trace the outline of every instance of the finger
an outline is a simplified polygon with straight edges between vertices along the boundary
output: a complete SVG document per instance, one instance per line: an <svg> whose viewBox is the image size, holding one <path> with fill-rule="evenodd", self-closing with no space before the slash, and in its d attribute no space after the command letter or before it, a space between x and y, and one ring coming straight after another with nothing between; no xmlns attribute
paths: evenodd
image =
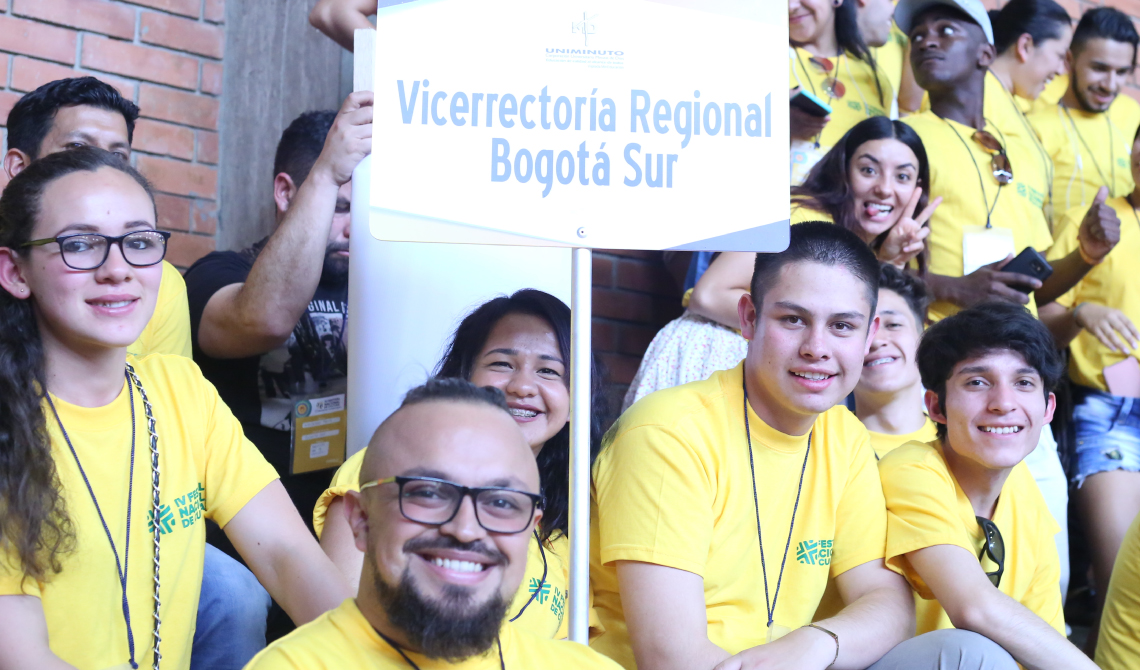
<svg viewBox="0 0 1140 670"><path fill-rule="evenodd" d="M1003 259L987 265L983 266L979 269L988 269L996 271L1011 261L1014 257L1012 253L1010 253Z"/></svg>
<svg viewBox="0 0 1140 670"><path fill-rule="evenodd" d="M1023 286L1035 290L1041 287L1041 282L1035 278L1025 274L998 271L994 273L992 277L995 280L1010 286Z"/></svg>
<svg viewBox="0 0 1140 670"><path fill-rule="evenodd" d="M929 220L933 213L942 202L943 200L941 196L940 196L928 203L927 207L923 210L915 220L920 225L922 225Z"/></svg>
<svg viewBox="0 0 1140 670"><path fill-rule="evenodd" d="M1123 330L1128 337L1134 348L1140 347L1140 332L1130 319L1126 316L1123 317L1124 325Z"/></svg>
<svg viewBox="0 0 1140 670"><path fill-rule="evenodd" d="M1121 336L1115 329L1110 327L1108 333L1112 341L1116 345L1112 349L1117 352L1130 351L1130 349L1126 344Z"/></svg>
<svg viewBox="0 0 1140 670"><path fill-rule="evenodd" d="M922 187L916 187L912 193L911 197L906 204L903 211L903 219L913 219L914 213L922 194Z"/></svg>
<svg viewBox="0 0 1140 670"><path fill-rule="evenodd" d="M915 235L914 239L919 241L924 240L930 235L932 231L929 227L921 227Z"/></svg>
<svg viewBox="0 0 1140 670"><path fill-rule="evenodd" d="M1107 200L1109 192L1108 188L1105 186L1101 186L1098 190L1093 202L1093 207L1095 208L1100 205L1101 205Z"/></svg>
<svg viewBox="0 0 1140 670"><path fill-rule="evenodd" d="M1101 329L1092 330L1093 335L1097 338L1100 343L1115 353L1119 353L1114 343L1106 335Z"/></svg>
<svg viewBox="0 0 1140 670"><path fill-rule="evenodd" d="M993 282L990 289L990 293L994 298L1024 305L1029 303L1029 296L1024 293L999 282Z"/></svg>
<svg viewBox="0 0 1140 670"><path fill-rule="evenodd" d="M343 113L365 106L369 106L373 105L374 95L372 91L356 91L347 96L343 103L340 111Z"/></svg>

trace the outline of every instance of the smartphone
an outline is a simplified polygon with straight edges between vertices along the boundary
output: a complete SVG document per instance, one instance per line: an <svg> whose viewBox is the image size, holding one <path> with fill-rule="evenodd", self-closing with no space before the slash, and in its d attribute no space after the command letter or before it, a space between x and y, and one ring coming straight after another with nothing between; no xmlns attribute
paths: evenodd
<svg viewBox="0 0 1140 670"><path fill-rule="evenodd" d="M820 100L811 93L801 89L790 101L791 105L810 115L822 118L831 114L832 110L830 106Z"/></svg>
<svg viewBox="0 0 1140 670"><path fill-rule="evenodd" d="M1043 282L1053 273L1053 268L1041 254L1031 247L1027 247L1011 261L1001 268L1001 272L1009 272L1023 274L1037 279ZM1017 288L1028 295L1033 291L1022 288Z"/></svg>

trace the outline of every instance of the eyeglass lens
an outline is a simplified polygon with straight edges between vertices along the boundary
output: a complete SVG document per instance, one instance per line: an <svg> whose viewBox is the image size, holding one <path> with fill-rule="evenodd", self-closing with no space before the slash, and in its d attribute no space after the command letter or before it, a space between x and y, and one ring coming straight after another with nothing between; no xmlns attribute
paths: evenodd
<svg viewBox="0 0 1140 670"><path fill-rule="evenodd" d="M60 248L64 262L70 267L80 270L91 270L99 267L105 262L109 252L110 237L94 234L84 235L69 235L61 239ZM125 235L118 244L127 263L139 267L151 266L161 262L164 257L166 249L166 239L156 231L140 231Z"/></svg>
<svg viewBox="0 0 1140 670"><path fill-rule="evenodd" d="M417 480L406 480L402 486L400 500L401 511L409 520L426 524L443 524L455 516L464 496L462 490L457 486L444 482ZM503 489L480 489L475 496L475 506L477 521L488 531L506 533L520 532L528 527L533 516L535 505L534 500L522 493Z"/></svg>
<svg viewBox="0 0 1140 670"><path fill-rule="evenodd" d="M1009 184L1013 178L1012 168L1008 156L1000 142L989 132L982 130L973 133L972 138L988 152L992 154L991 159L991 169L996 180L1003 185Z"/></svg>

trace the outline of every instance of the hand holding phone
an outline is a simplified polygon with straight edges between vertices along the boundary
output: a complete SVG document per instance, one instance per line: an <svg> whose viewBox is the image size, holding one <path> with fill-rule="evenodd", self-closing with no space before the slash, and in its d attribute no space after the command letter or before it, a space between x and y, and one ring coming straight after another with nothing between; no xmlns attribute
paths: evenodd
<svg viewBox="0 0 1140 670"><path fill-rule="evenodd" d="M1053 268L1041 254L1031 247L1026 247L1019 255L1001 268L1002 272L1019 274L1029 276L1044 282L1053 272ZM1033 292L1019 286L1017 289L1027 294Z"/></svg>

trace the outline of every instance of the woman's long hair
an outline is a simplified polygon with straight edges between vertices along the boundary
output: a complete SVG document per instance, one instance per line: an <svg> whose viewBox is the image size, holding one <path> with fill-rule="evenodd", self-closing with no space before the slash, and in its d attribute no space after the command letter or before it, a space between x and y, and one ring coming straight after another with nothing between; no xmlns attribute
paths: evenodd
<svg viewBox="0 0 1140 670"><path fill-rule="evenodd" d="M533 289L523 289L508 297L501 296L486 302L464 318L456 330L445 354L433 374L439 377L457 377L470 380L492 330L505 317L512 314L535 316L547 322L555 334L561 358L567 363L566 385L570 384L571 336L571 311L561 300L547 293ZM544 514L539 530L541 540L548 541L555 532L568 533L569 509L569 421L560 431L546 442L537 457L545 503ZM599 373L595 361L591 360L590 455L591 465L597 454L606 406Z"/></svg>
<svg viewBox="0 0 1140 670"><path fill-rule="evenodd" d="M1011 0L999 10L990 10L988 14L991 21L997 54L1002 54L1015 44L1022 34L1029 34L1037 47L1047 40L1061 38L1062 27L1072 25L1072 20L1065 9L1052 0Z"/></svg>
<svg viewBox="0 0 1140 670"><path fill-rule="evenodd" d="M0 549L18 558L24 577L43 582L61 569L60 557L74 548L74 530L63 498L47 431L43 402L46 386L44 350L31 299L17 299L4 290L0 290L0 461ZM44 191L52 182L71 173L111 167L129 175L150 193L146 180L116 155L91 146L49 155L34 162L10 182L0 197L0 245L22 256L22 245L28 241L37 220Z"/></svg>
<svg viewBox="0 0 1140 670"><path fill-rule="evenodd" d="M928 204L930 177L926 151L919 135L903 122L883 117L872 117L855 124L811 170L803 183L791 189L792 205L803 207L830 215L834 223L842 226L862 237L865 233L856 215L854 198L849 179L850 162L858 148L866 142L885 139L895 139L909 147L918 159L918 172L917 185L923 189L914 213L916 217ZM870 245L874 251L878 252L890 231L886 230L875 238ZM918 259L920 273L925 271L927 253L925 249Z"/></svg>
<svg viewBox="0 0 1140 670"><path fill-rule="evenodd" d="M845 0L840 6L834 9L835 29L835 34L840 53L845 53L867 64L873 74L880 106L887 107L889 102L885 98L876 61L870 48L866 43L858 26L857 17L857 9L855 0ZM799 43L791 41L792 46L803 46Z"/></svg>

